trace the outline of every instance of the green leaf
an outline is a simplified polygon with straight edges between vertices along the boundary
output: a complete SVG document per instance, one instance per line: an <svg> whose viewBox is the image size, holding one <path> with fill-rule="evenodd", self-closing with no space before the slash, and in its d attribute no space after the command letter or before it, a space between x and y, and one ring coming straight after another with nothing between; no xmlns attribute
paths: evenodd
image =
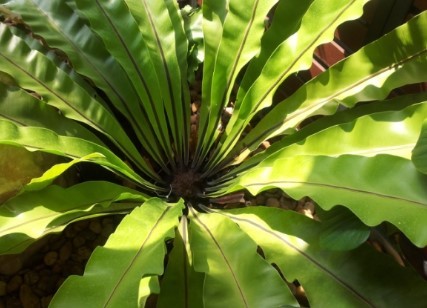
<svg viewBox="0 0 427 308"><path fill-rule="evenodd" d="M63 51L71 61L74 69L81 74L90 78L98 87L104 91L113 102L131 100L137 98L136 94L129 85L129 81L123 69L119 66L117 62L113 61L103 45L103 41L91 31L86 22L71 8L63 1L21 0L9 1L4 5L23 19L24 22L30 26L32 31L42 36L50 47L57 48Z"/></svg>
<svg viewBox="0 0 427 308"><path fill-rule="evenodd" d="M195 79L195 71L199 68L200 64L204 62L204 43L202 23L203 19L202 10L201 8L193 8L189 6L185 6L181 11L183 17L184 27L187 37L189 44L188 67L188 76L187 78L190 83L194 83Z"/></svg>
<svg viewBox="0 0 427 308"><path fill-rule="evenodd" d="M284 42L277 47L268 59L258 77L250 86L245 95L240 101L236 103L235 109L226 129L220 151L227 153L231 150L246 126L255 114L258 111L271 105L274 93L281 83L294 72L307 69L311 66L312 62L313 53L316 47L322 44L332 40L336 27L345 21L359 17L362 13L363 6L368 0L359 1L355 0L350 1L346 0L319 0L313 2L302 19L301 24L297 31ZM210 165L218 163L222 156L216 156ZM269 128L271 128L271 122Z"/></svg>
<svg viewBox="0 0 427 308"><path fill-rule="evenodd" d="M223 176L210 183L212 184L224 181L257 165L268 157L282 157L305 154L314 155L338 156L344 154L354 154L366 156L371 156L379 154L389 154L409 158L411 149L419 132L426 108L423 102L427 101L427 93L421 93L400 96L392 99L359 106L338 112L336 114L318 119L292 134L283 136L281 140L274 143L267 149L247 159Z"/></svg>
<svg viewBox="0 0 427 308"><path fill-rule="evenodd" d="M29 47L23 39L13 34L11 29L1 22L0 27L0 59L3 59L2 64L2 70L14 76L19 82L20 88L30 89L42 96L44 101L60 110L64 116L84 123L104 134L148 174L155 176L154 172L148 169L138 151L128 137L118 122L114 117L103 105L100 100L93 98L98 96L93 89L80 78L72 70L68 73L57 67L56 63L45 55ZM27 35L30 44L39 45L38 41L32 38ZM27 61L27 57L31 57L32 61ZM67 68L62 64L63 69Z"/></svg>
<svg viewBox="0 0 427 308"><path fill-rule="evenodd" d="M23 126L36 126L52 130L61 135L77 137L93 142L100 145L105 146L103 142L89 130L79 123L65 117L55 108L50 106L23 90L16 88L7 87L0 83L0 118L6 119Z"/></svg>
<svg viewBox="0 0 427 308"><path fill-rule="evenodd" d="M275 269L257 254L257 245L246 234L239 229L237 225L222 215L213 213L207 214L198 214L192 209L191 221L189 229L190 245L192 250L194 269L198 272L205 273L204 290L203 296L205 307L273 307L287 305L296 305L297 303L290 291Z"/></svg>
<svg viewBox="0 0 427 308"><path fill-rule="evenodd" d="M345 154L351 154L363 156L373 156L381 154L388 154L409 159L416 142L424 120L427 116L427 103L420 103L398 111L376 112L375 104L370 108L373 112L369 114L359 117L352 121L338 124L327 128L311 135L301 141L287 146L271 155L269 159L299 155L319 155L332 156L336 157ZM358 114L358 110L349 110L345 116L348 116L354 113ZM342 118L341 114L337 114L335 118ZM284 138L282 144L286 143L286 138ZM394 100L390 103L399 103Z"/></svg>
<svg viewBox="0 0 427 308"><path fill-rule="evenodd" d="M289 129L295 128L300 122L310 116L318 114L331 114L336 112L338 104L342 104L348 107L353 107L357 102L383 99L394 89L403 85L425 81L427 77L427 56L427 47L425 43L427 39L427 13L422 13L402 26L361 49L346 59L333 66L303 86L288 98L278 104L266 115L262 119L234 149L230 156L240 153L245 149L255 150L262 141L286 132ZM245 151L238 160L245 158L250 151ZM399 46L398 50L394 46Z"/></svg>
<svg viewBox="0 0 427 308"><path fill-rule="evenodd" d="M21 192L29 191L33 191L40 190L48 186L61 175L70 168L76 164L87 161L94 158L104 158L103 154L97 153L93 153L88 155L81 158L77 158L70 161L66 163L60 163L53 166L44 172L42 176L36 178L32 178L30 182L24 186Z"/></svg>
<svg viewBox="0 0 427 308"><path fill-rule="evenodd" d="M276 264L282 273L288 281L296 280L303 286L311 307L322 307L326 302L328 307L405 307L409 303L415 307L422 307L427 299L427 283L408 269L402 268L387 256L374 252L372 248L365 246L346 252L335 252L322 249L316 244L317 240L316 232L320 231L320 223L294 212L272 208L260 207L251 207L231 211L227 215L241 227L262 249L268 262Z"/></svg>
<svg viewBox="0 0 427 308"><path fill-rule="evenodd" d="M125 0L125 1L138 24L144 43L147 44L149 56L152 60L162 95L164 107L168 116L168 120L172 129L172 134L177 149L186 163L188 162L188 149L189 127L190 108L189 93L183 89L188 89L188 85L186 85L187 73L187 62L188 44L187 37L184 30L182 17L178 10L178 5L176 1L172 0L161 1L133 0Z"/></svg>
<svg viewBox="0 0 427 308"><path fill-rule="evenodd" d="M427 220L427 192L425 188L427 184L427 177L417 172L411 161L398 157L383 155L368 157L345 155L337 157L299 155L286 158L267 160L260 166L234 179L224 193L245 189L254 195L264 190L274 187L278 187L282 189L293 198L297 200L305 196L309 196L324 209L328 210L337 205L342 205L348 208L368 226L375 226L385 221L389 221L402 231L414 244L420 247L427 245L427 230L424 225Z"/></svg>
<svg viewBox="0 0 427 308"><path fill-rule="evenodd" d="M60 288L50 303L51 307L78 307L82 306L95 307L137 307L140 298L138 292L140 288L140 283L147 284L146 277L162 275L163 271L163 264L166 251L165 246L165 240L173 238L174 234L173 230L178 224L178 220L181 215L183 207L183 201L173 204L168 204L156 198L151 198L140 207L135 208L129 215L125 217L104 246L96 248L88 262L83 276L70 276Z"/></svg>
<svg viewBox="0 0 427 308"><path fill-rule="evenodd" d="M121 212L135 206L136 205L110 205L115 202L128 200L133 201L143 202L147 199L144 195L136 191L112 183L99 181L97 182L85 182L65 189L57 186L51 186L39 191L27 192L21 194L5 202L0 208L0 253L5 254L18 253L22 251L30 244L47 233L60 231L69 223L81 217L89 216L95 213Z"/></svg>
<svg viewBox="0 0 427 308"><path fill-rule="evenodd" d="M157 302L157 307L195 307L193 308L203 307L203 296L204 274L195 272L192 262L192 255L188 235L188 222L186 217L182 217L179 228L176 232L175 238L173 244L173 248L168 257L168 263L161 284L161 292Z"/></svg>
<svg viewBox="0 0 427 308"><path fill-rule="evenodd" d="M338 251L345 250L350 250L359 246L369 238L370 232L370 228L361 222L354 214L344 207L336 207L328 211L322 212L316 211L322 222L321 226L322 226L319 236L319 244L321 248Z"/></svg>
<svg viewBox="0 0 427 308"><path fill-rule="evenodd" d="M221 35L219 40L209 38L211 28L205 35L205 41L211 51L211 48L210 44L217 44L212 51L205 54L205 62L208 62L208 57L215 56L215 61L213 67L209 67L210 72L205 71L204 77L208 74L212 74L212 78L203 79L203 93L208 86L209 88L209 97L202 95L202 101L200 113L199 135L198 140L201 141L200 148L203 151L200 159L203 159L213 143L217 134L217 130L221 115L223 109L228 102L236 78L240 71L258 52L260 48L259 42L264 32L264 21L269 11L277 2L277 0L257 0L237 1L231 0L228 4L228 10L223 24L222 33L218 33L218 29L215 29L215 36ZM207 16L208 8L204 15Z"/></svg>
<svg viewBox="0 0 427 308"><path fill-rule="evenodd" d="M240 104L246 93L261 73L264 66L276 48L292 35L297 32L301 25L301 21L314 0L301 0L297 2L287 1L279 1L274 10L273 16L271 25L267 30L261 39L261 48L258 55L250 61L240 84L237 95L236 103Z"/></svg>
<svg viewBox="0 0 427 308"><path fill-rule="evenodd" d="M36 34L42 36L50 47L59 49L65 53L78 73L86 76L92 80L98 88L104 91L116 108L127 117L138 137L148 152L156 154L152 149L156 149L156 140L150 126L141 129L138 122L149 123L147 116L138 104L139 98L129 78L118 62L113 59L106 49L101 39L93 33L86 23L76 12L76 8L70 8L62 1L20 0L18 1L7 1L6 6L14 12L20 15Z"/></svg>
<svg viewBox="0 0 427 308"><path fill-rule="evenodd" d="M168 161L173 162L173 157L168 128L168 122L165 115L163 100L168 98L169 92L162 88L166 84L162 84L157 75L159 68L158 63L153 60L149 48L148 42L145 42L143 35L140 31L137 21L124 1L116 0L107 2L97 0L93 1L77 1L78 10L90 21L91 29L101 37L107 49L114 58L119 62L126 72L133 86L136 90L140 99L141 107L146 113L148 118L148 122L153 129L168 158ZM172 127L175 127L174 122L171 122ZM141 6L140 10L144 10Z"/></svg>
<svg viewBox="0 0 427 308"><path fill-rule="evenodd" d="M158 276L149 276L142 278L140 281L138 293L138 302L137 307L146 307L146 304L149 297L153 294L159 294L160 292L160 288Z"/></svg>
<svg viewBox="0 0 427 308"><path fill-rule="evenodd" d="M24 147L31 151L39 151L46 152L75 159L85 157L90 154L97 153L101 154L91 158L90 161L96 163L114 171L119 174L123 175L136 182L149 188L155 189L156 186L144 179L136 173L124 162L107 148L83 139L72 137L58 135L51 131L44 128L34 127L20 127L9 121L0 119L0 144L6 144Z"/></svg>
<svg viewBox="0 0 427 308"><path fill-rule="evenodd" d="M202 13L203 17L202 26L204 42L204 55L202 89L201 93L202 97L202 102L207 102L201 104L200 108L204 116L200 120L199 128L203 128L208 124L209 108L209 104L211 97L212 78L215 65L216 57L222 35L224 21L228 11L228 4L229 0L223 1L204 1L202 8ZM199 146L196 154L200 156L204 150L199 140ZM204 134L201 134L199 129L199 136L205 137ZM193 162L194 167L197 162Z"/></svg>
<svg viewBox="0 0 427 308"><path fill-rule="evenodd" d="M411 158L418 171L423 172L421 173L427 174L427 120L423 123L422 127L421 132L414 148L412 152L412 156Z"/></svg>

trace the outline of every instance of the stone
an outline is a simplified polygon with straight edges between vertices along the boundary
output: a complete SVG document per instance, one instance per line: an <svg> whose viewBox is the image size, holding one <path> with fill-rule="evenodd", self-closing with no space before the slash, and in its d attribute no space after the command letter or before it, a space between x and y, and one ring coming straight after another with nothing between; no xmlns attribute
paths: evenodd
<svg viewBox="0 0 427 308"><path fill-rule="evenodd" d="M83 247L79 247L77 251L77 254L79 258L79 260L83 261L88 260L92 253L92 250L85 246L81 246Z"/></svg>
<svg viewBox="0 0 427 308"><path fill-rule="evenodd" d="M98 220L93 220L95 221L91 221L89 225L89 229L94 233L96 234L100 234L102 230L102 226L100 221Z"/></svg>
<svg viewBox="0 0 427 308"><path fill-rule="evenodd" d="M66 242L66 239L63 238L58 236L54 236L56 237L52 237L49 242L49 250L55 251L59 250L62 245Z"/></svg>
<svg viewBox="0 0 427 308"><path fill-rule="evenodd" d="M200 104L200 102L193 102L191 105L191 107L192 113L196 113L198 111Z"/></svg>
<svg viewBox="0 0 427 308"><path fill-rule="evenodd" d="M71 242L69 241L68 241L60 248L59 253L59 260L63 262L68 260L70 258L72 251L73 246Z"/></svg>
<svg viewBox="0 0 427 308"><path fill-rule="evenodd" d="M96 234L90 230L88 229L84 230L82 230L79 234L79 236L81 236L87 241L93 241L97 236L97 234Z"/></svg>
<svg viewBox="0 0 427 308"><path fill-rule="evenodd" d="M89 224L89 221L87 220L81 220L79 221L78 221L73 224L73 228L78 231L79 231L83 230L87 228Z"/></svg>
<svg viewBox="0 0 427 308"><path fill-rule="evenodd" d="M113 225L114 223L114 221L112 217L104 217L102 220L102 224L103 226L108 225Z"/></svg>
<svg viewBox="0 0 427 308"><path fill-rule="evenodd" d="M74 229L72 225L69 225L65 228L64 233L67 238L74 238L78 232L78 231Z"/></svg>
<svg viewBox="0 0 427 308"><path fill-rule="evenodd" d="M86 239L82 236L78 235L80 236L76 236L73 240L73 246L77 248L84 245L86 241Z"/></svg>
<svg viewBox="0 0 427 308"><path fill-rule="evenodd" d="M0 274L8 276L14 275L15 274L22 269L23 264L22 260L19 256L13 255L1 255L0 258Z"/></svg>
<svg viewBox="0 0 427 308"><path fill-rule="evenodd" d="M39 276L37 272L35 271L30 271L24 274L24 280L25 284L30 285L30 286L36 284L38 282L39 278Z"/></svg>
<svg viewBox="0 0 427 308"><path fill-rule="evenodd" d="M41 304L39 299L33 292L30 286L23 284L20 289L19 296L20 300L22 304L23 308L40 308Z"/></svg>
<svg viewBox="0 0 427 308"><path fill-rule="evenodd" d="M56 285L58 278L59 280L59 275L54 273L49 274L51 275L42 276L37 284L37 288L41 291L40 293L45 295L50 294L52 294L56 289Z"/></svg>
<svg viewBox="0 0 427 308"><path fill-rule="evenodd" d="M256 204L259 205L265 205L266 199L264 195L262 194L258 195L257 194L255 201L256 199Z"/></svg>
<svg viewBox="0 0 427 308"><path fill-rule="evenodd" d="M280 207L280 201L276 198L271 197L266 200L266 205L270 207L276 207L276 208Z"/></svg>
<svg viewBox="0 0 427 308"><path fill-rule="evenodd" d="M58 253L55 251L49 251L49 252L45 254L44 259L44 263L48 266L53 266L56 262L58 259Z"/></svg>
<svg viewBox="0 0 427 308"><path fill-rule="evenodd" d="M7 285L6 290L7 293L11 293L18 290L22 284L23 282L23 280L21 276L17 275L14 275L10 280Z"/></svg>
<svg viewBox="0 0 427 308"><path fill-rule="evenodd" d="M308 210L313 213L314 213L315 209L315 206L313 202L311 201L307 201L306 203L305 201L303 208Z"/></svg>

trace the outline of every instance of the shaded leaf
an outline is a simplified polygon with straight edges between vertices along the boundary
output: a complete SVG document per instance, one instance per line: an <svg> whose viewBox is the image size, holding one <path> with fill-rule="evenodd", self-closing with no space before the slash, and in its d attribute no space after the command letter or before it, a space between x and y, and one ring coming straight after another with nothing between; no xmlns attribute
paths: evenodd
<svg viewBox="0 0 427 308"><path fill-rule="evenodd" d="M137 92L142 109L146 112L148 121L143 124L148 124L153 128L155 135L161 146L159 149L164 149L169 161L173 162L168 128L164 110L164 104L158 102L163 102L164 95L168 98L169 92L165 90L166 84L162 84L157 75L159 68L158 63L153 60L148 46L139 28L138 22L129 10L129 8L124 1L116 0L107 2L98 0L94 1L77 1L78 10L87 18L91 25L91 29L101 37L107 49L110 53L121 65L126 72L133 86ZM145 11L144 6L140 6L140 12ZM149 27L146 32L150 31Z"/></svg>
<svg viewBox="0 0 427 308"><path fill-rule="evenodd" d="M183 19L185 31L189 42L188 69L188 81L192 84L195 80L195 72L199 67L199 66L204 60L204 41L202 25L203 17L201 8L196 9L189 6L185 6L181 11L182 16L183 14Z"/></svg>
<svg viewBox="0 0 427 308"><path fill-rule="evenodd" d="M202 102L210 102L211 96L213 71L215 66L216 57L222 35L224 21L228 11L228 4L229 0L223 1L205 1L202 6L202 13L203 17L202 26L204 42L204 55L202 89L201 93L202 97ZM202 103L200 107L202 111L203 116L201 117L199 127L203 128L208 124L209 108L208 103ZM197 154L201 155L204 150L201 145L197 150ZM199 136L204 136L204 132L202 135L199 129ZM194 167L196 162L192 162Z"/></svg>
<svg viewBox="0 0 427 308"><path fill-rule="evenodd" d="M79 123L65 117L55 108L36 98L25 91L18 88L4 87L0 82L0 118L7 119L17 124L24 126L34 126L41 127L52 130L58 134L68 136L78 137L104 146L103 142L89 130Z"/></svg>
<svg viewBox="0 0 427 308"><path fill-rule="evenodd" d="M69 223L78 218L98 213L120 212L134 207L136 205L118 205L110 206L114 202L127 200L128 201L137 201L142 204L147 198L142 194L136 191L112 183L99 181L97 182L85 182L65 189L57 186L50 186L41 191L27 192L21 194L5 202L0 208L0 253L4 254L19 253L35 240L50 232L57 232L61 230Z"/></svg>
<svg viewBox="0 0 427 308"><path fill-rule="evenodd" d="M348 252L335 252L322 249L316 244L317 240L316 231L320 231L320 223L291 211L284 211L279 209L260 207L252 207L243 209L233 210L227 215L239 225L264 251L266 260L277 265L287 280L292 281L297 280L303 287L312 307L323 306L326 302L328 307L404 307L409 303L415 307L422 307L427 299L427 283L412 272L399 266L388 257L375 252L370 247L364 246Z"/></svg>
<svg viewBox="0 0 427 308"><path fill-rule="evenodd" d="M427 174L427 121L424 121L423 125L422 126L421 132L414 148L412 152L412 156L411 158L414 164L419 171L425 174Z"/></svg>
<svg viewBox="0 0 427 308"><path fill-rule="evenodd" d="M157 303L157 307L195 307L193 308L203 307L203 296L204 274L195 272L193 267L192 254L189 242L188 233L188 222L186 217L182 217L178 230L176 230L176 235L173 244L173 248L168 257L168 263L161 284L161 292Z"/></svg>
<svg viewBox="0 0 427 308"><path fill-rule="evenodd" d="M257 254L257 245L231 221L222 215L213 213L207 214L197 213L193 210L189 229L190 243L193 255L193 262L195 271L205 273L204 290L203 296L205 307L272 307L286 305L296 305L297 303L290 291L275 269Z"/></svg>
<svg viewBox="0 0 427 308"><path fill-rule="evenodd" d="M184 159L187 164L188 160L188 146L189 130L190 104L188 88L186 84L187 74L187 65L188 44L187 37L185 33L182 18L178 11L178 5L176 1L172 0L159 1L135 0L125 0L139 27L143 41L147 46L147 54L151 59L155 73L157 77L163 101L163 106L167 114L167 120L170 125L172 137L178 152L182 156L176 160Z"/></svg>
<svg viewBox="0 0 427 308"><path fill-rule="evenodd" d="M217 134L217 130L222 111L228 102L235 81L240 71L258 52L260 48L259 41L264 33L264 21L269 11L277 2L277 0L249 0L245 1L229 1L227 9L227 13L223 22L222 33L219 33L219 28L215 29L215 34L219 39L210 38L211 30L204 26L206 50L213 50L205 53L205 62L209 63L208 57L214 56L215 61L212 67L204 68L210 69L209 74L206 70L204 76L212 73L212 78L203 79L202 99L198 137L200 144L199 148L202 152L202 160L213 143ZM207 87L209 87L208 93L203 94ZM215 47L210 44L217 44Z"/></svg>
<svg viewBox="0 0 427 308"><path fill-rule="evenodd" d="M6 6L20 15L36 34L41 36L51 48L58 48L66 54L76 72L85 76L95 83L98 88L105 92L111 102L130 122L137 136L148 152L157 158L155 149L156 141L152 132L149 128L141 129L140 122L149 123L147 116L138 104L139 97L126 73L117 61L109 54L102 41L90 28L87 21L82 18L73 2L33 0L7 1ZM67 7L71 2L73 7Z"/></svg>
<svg viewBox="0 0 427 308"><path fill-rule="evenodd" d="M141 177L124 162L107 148L83 139L72 137L58 135L51 131L40 127L20 127L9 121L0 119L0 143L14 145L24 147L31 151L40 151L50 153L75 159L85 157L90 154L97 153L102 155L93 156L88 160L115 171L119 174L123 175L136 182L149 188L154 188L153 184Z"/></svg>
<svg viewBox="0 0 427 308"><path fill-rule="evenodd" d="M320 216L321 222L321 230L319 234L319 244L321 248L338 251L354 249L364 243L370 237L370 228L361 222L354 214L344 207L335 207L329 211L321 212L317 211L317 215Z"/></svg>
<svg viewBox="0 0 427 308"><path fill-rule="evenodd" d="M33 178L29 183L24 186L21 192L29 191L33 191L40 190L48 186L66 171L70 168L79 163L83 162L88 161L93 158L104 158L103 154L97 153L93 153L88 155L81 158L74 159L68 162L64 163L60 163L53 166L49 169L43 173L43 175L37 178Z"/></svg>
<svg viewBox="0 0 427 308"><path fill-rule="evenodd" d="M85 270L84 276L70 276L60 288L52 300L50 306L55 307L76 307L80 306L101 307L114 307L119 306L136 307L143 292L139 293L141 285L150 285L151 279L146 277L162 275L163 271L163 261L166 251L164 241L174 237L173 229L177 226L179 217L183 208L182 200L176 204L168 204L156 198L152 198L126 216L103 247L97 247L89 260Z"/></svg>
<svg viewBox="0 0 427 308"><path fill-rule="evenodd" d="M30 89L37 92L49 104L59 109L64 116L84 123L104 134L148 174L155 174L147 167L139 153L124 131L119 123L103 104L94 90L70 69L66 72L58 67L58 61L39 52L35 49L31 49L21 37L14 35L12 31L20 32L16 29L12 30L1 22L0 27L0 57L2 61L2 70L11 74L18 80L21 88ZM35 39L27 35L28 44L40 45ZM32 58L30 62L26 61L27 57ZM62 64L63 69L67 68Z"/></svg>

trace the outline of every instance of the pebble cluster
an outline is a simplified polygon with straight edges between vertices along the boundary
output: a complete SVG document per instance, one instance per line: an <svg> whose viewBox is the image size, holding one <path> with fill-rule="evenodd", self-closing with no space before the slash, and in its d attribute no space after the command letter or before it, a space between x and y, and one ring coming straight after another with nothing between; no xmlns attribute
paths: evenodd
<svg viewBox="0 0 427 308"><path fill-rule="evenodd" d="M20 255L0 256L0 308L40 308L48 307L50 301L59 287L69 275L83 275L84 267L92 252L98 246L103 245L121 220L121 215L80 221L67 226L61 234L47 237Z"/></svg>

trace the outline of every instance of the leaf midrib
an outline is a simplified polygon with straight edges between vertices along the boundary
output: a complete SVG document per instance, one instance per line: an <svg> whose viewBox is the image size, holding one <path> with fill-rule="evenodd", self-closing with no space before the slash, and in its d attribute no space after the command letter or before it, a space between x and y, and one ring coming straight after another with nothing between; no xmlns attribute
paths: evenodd
<svg viewBox="0 0 427 308"><path fill-rule="evenodd" d="M147 0L142 0L145 10L148 16L149 22L150 25L155 37L157 48L158 46L160 54L162 61L163 67L166 75L167 81L167 85L170 99L171 99L173 108L175 113L178 114L177 106L175 98L173 92L172 87L173 89L171 75L166 59L163 47L161 43L161 41L159 37L159 34L155 25L151 11L146 1ZM174 121L175 127L175 132L179 131L177 124L178 125L177 121Z"/></svg>
<svg viewBox="0 0 427 308"><path fill-rule="evenodd" d="M292 249L296 251L310 262L329 276L364 302L371 307L375 307L368 299L358 292L330 270L318 262L313 258L287 240L282 236L277 231L269 230L263 226L253 221L243 218L237 217L233 215L223 213L219 213L230 218L235 221L242 221L255 227L274 237L276 237L279 241L283 242Z"/></svg>
<svg viewBox="0 0 427 308"><path fill-rule="evenodd" d="M249 307L247 300L244 294L236 275L227 258L222 248L218 242L215 237L209 229L206 224L203 223L198 216L195 210L191 207L189 207L189 208L197 221L205 230L209 235L213 241L216 247L220 253L229 270L238 289L240 294L240 296L245 306L245 307Z"/></svg>
<svg viewBox="0 0 427 308"><path fill-rule="evenodd" d="M420 206L424 208L427 206L427 204L420 201L412 200L392 195L388 195L384 193L381 193L365 190L331 184L322 183L305 181L294 181L289 180L285 181L275 181L261 182L246 184L245 187L266 186L273 185L271 186L276 186L280 187L280 184L295 184L320 187L335 189L338 190L343 190L362 194L369 195L392 200L396 200L405 202L411 204L415 206Z"/></svg>
<svg viewBox="0 0 427 308"><path fill-rule="evenodd" d="M325 98L321 99L321 101L313 105L310 105L304 108L300 108L297 110L291 113L291 115L279 123L272 126L268 129L264 130L258 137L251 137L255 140L247 144L245 144L243 139L240 143L243 145L243 148L239 150L239 154L236 155L237 157L243 153L247 149L248 149L258 143L260 139L268 135L284 125L291 120L296 118L300 115L307 112L309 110L315 110L319 108L323 105L331 101L340 95L362 84L367 81L380 75L389 70L402 65L405 63L417 58L423 54L427 52L427 50L422 50L398 62L388 66L372 74L367 75L366 77L362 79L357 82L352 84L337 92ZM234 159L234 156L231 156L231 159L227 161L229 162Z"/></svg>
<svg viewBox="0 0 427 308"><path fill-rule="evenodd" d="M221 104L225 104L225 100L230 89L231 85L232 78L235 73L237 69L237 64L241 57L245 43L247 40L254 21L256 16L256 13L259 2L259 0L256 0L252 9L252 14L248 24L245 29L245 33L241 43L240 42L239 48L231 70L228 76L225 89L222 97L219 103ZM215 122L213 127L217 127L220 119L220 115L222 111L220 107L217 113L215 118ZM207 139L209 143L215 133L215 129L209 133L209 137L205 139ZM206 121L202 131L205 133L209 125L209 121ZM211 98L210 101L214 101Z"/></svg>
<svg viewBox="0 0 427 308"><path fill-rule="evenodd" d="M106 301L103 305L104 308L108 306L113 299L120 285L125 278L128 274L133 266L138 263L136 261L141 254L147 243L151 238L151 235L152 237L154 231L163 219L164 217L171 208L171 207L167 206L164 210L154 225L149 232L147 236L138 250L126 268L113 288Z"/></svg>
<svg viewBox="0 0 427 308"><path fill-rule="evenodd" d="M149 102L154 114L155 120L158 126L161 127L160 122L159 116L156 111L154 104L153 98L151 93L140 69L135 58L134 58L132 54L119 31L114 24L111 19L105 11L101 4L100 5L99 0L95 0L95 2L102 13L108 22L111 28L118 39L131 62L137 74L140 81L141 81L145 91L147 94ZM163 130L160 129L161 133L160 136L164 145L168 144L165 136ZM169 157L172 163L171 153L166 153Z"/></svg>
<svg viewBox="0 0 427 308"><path fill-rule="evenodd" d="M313 39L311 43L306 46L300 53L289 65L286 70L281 73L276 80L265 92L258 101L254 104L252 109L254 110L258 109L259 106L264 100L271 92L276 87L281 83L281 81L297 63L316 43L325 32L336 22L347 9L353 5L356 0L354 0L351 2L339 12L339 14L328 24L327 24L325 28L321 30L319 34ZM238 135L244 130L244 126L240 125L237 129L238 130L232 134L234 135ZM245 147L241 151L239 155L247 148L253 145L256 141ZM216 158L215 158L217 162L219 155L224 152L224 150L220 150ZM272 130L276 130L277 126L274 129L268 130L264 133L270 132ZM246 101L246 94L242 101Z"/></svg>
<svg viewBox="0 0 427 308"><path fill-rule="evenodd" d="M74 42L59 26L46 12L42 10L34 0L31 1L39 12L46 18L54 29L65 39L70 43L73 49L80 57L84 59L85 65L90 66L105 83L113 92L117 96L121 102L126 111L129 115L130 119L134 126L139 131L140 135L144 142L150 145L150 143L139 125L137 125L138 122L131 111L125 99L121 93L117 90L113 83L111 83L92 61L88 58L84 52L80 52L81 49ZM157 158L159 161L163 161L158 155ZM143 109L139 111L141 111L148 118ZM151 132L152 130L150 125Z"/></svg>

